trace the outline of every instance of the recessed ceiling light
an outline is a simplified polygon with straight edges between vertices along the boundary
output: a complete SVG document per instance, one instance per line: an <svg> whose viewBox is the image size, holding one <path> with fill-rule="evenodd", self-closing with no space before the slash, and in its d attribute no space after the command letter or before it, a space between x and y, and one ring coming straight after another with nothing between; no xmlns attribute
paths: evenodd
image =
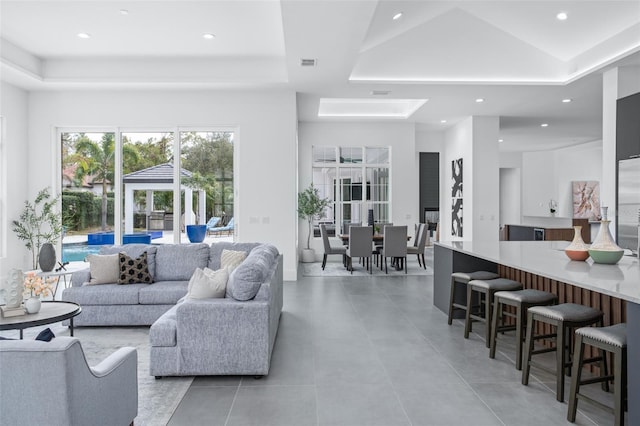
<svg viewBox="0 0 640 426"><path fill-rule="evenodd" d="M445 119L441 120L440 119L440 123L444 124L447 123L447 120L443 120Z"/></svg>
<svg viewBox="0 0 640 426"><path fill-rule="evenodd" d="M88 39L91 38L91 35L87 33L82 32L77 34L77 37L84 39Z"/></svg>
<svg viewBox="0 0 640 426"><path fill-rule="evenodd" d="M572 102L572 99L570 98L564 98L566 99L562 99L563 104L564 103L568 103Z"/></svg>
<svg viewBox="0 0 640 426"><path fill-rule="evenodd" d="M124 16L124 15L128 15L129 13L130 12L126 9L120 9L119 12L120 14Z"/></svg>
<svg viewBox="0 0 640 426"><path fill-rule="evenodd" d="M498 142L501 143L505 140L502 139L498 139Z"/></svg>
<svg viewBox="0 0 640 426"><path fill-rule="evenodd" d="M569 17L568 16L566 12L559 12L556 16L558 20L564 21L565 20Z"/></svg>
<svg viewBox="0 0 640 426"><path fill-rule="evenodd" d="M395 14L392 19L395 20L397 20L403 16L403 13L401 12L399 12Z"/></svg>
<svg viewBox="0 0 640 426"><path fill-rule="evenodd" d="M204 33L202 37L205 39L209 39L208 40L216 38L215 37L215 35L211 33Z"/></svg>
<svg viewBox="0 0 640 426"><path fill-rule="evenodd" d="M547 127L550 125L547 123L543 123L539 126L543 127Z"/></svg>
<svg viewBox="0 0 640 426"><path fill-rule="evenodd" d="M480 103L484 102L484 98L477 98L475 101L476 103Z"/></svg>

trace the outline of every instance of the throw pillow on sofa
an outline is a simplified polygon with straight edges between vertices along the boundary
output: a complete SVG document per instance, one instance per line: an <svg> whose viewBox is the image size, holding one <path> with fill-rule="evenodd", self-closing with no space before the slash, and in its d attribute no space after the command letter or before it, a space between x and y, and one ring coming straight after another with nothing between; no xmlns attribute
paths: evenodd
<svg viewBox="0 0 640 426"><path fill-rule="evenodd" d="M119 276L119 258L118 254L104 255L91 254L87 256L87 258L90 264L90 279L88 283L89 285L102 284L108 284L117 283Z"/></svg>
<svg viewBox="0 0 640 426"><path fill-rule="evenodd" d="M157 247L149 244L140 244L137 243L133 244L120 245L106 246L102 246L99 253L100 255L109 254L118 254L122 252L133 258L141 256L143 252L147 252L147 261L152 280L156 275L156 259Z"/></svg>
<svg viewBox="0 0 640 426"><path fill-rule="evenodd" d="M119 253L119 271L118 284L148 283L149 284L153 282L149 269L147 261L147 252L145 251L138 257L134 259L123 252Z"/></svg>
<svg viewBox="0 0 640 426"><path fill-rule="evenodd" d="M187 298L195 299L216 298L225 298L226 287L229 276L229 271L225 268L214 271L208 268L201 269L197 268L194 272L189 282L187 296Z"/></svg>
<svg viewBox="0 0 640 426"><path fill-rule="evenodd" d="M247 258L247 253L243 251L239 251L229 250L223 249L221 256L221 269L228 269L229 273L230 273Z"/></svg>

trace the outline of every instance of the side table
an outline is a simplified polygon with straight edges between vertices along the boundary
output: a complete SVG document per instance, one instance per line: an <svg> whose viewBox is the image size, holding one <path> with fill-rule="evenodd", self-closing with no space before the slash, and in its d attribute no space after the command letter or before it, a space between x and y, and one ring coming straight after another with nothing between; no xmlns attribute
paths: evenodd
<svg viewBox="0 0 640 426"><path fill-rule="evenodd" d="M38 276L45 278L54 277L55 279L55 287L52 296L52 300L54 300L60 283L61 277L64 282L64 288L67 288L69 283L71 283L71 276L75 271L83 269L87 267L89 263L81 262L75 262L64 267L67 269L62 269L58 271L54 270L46 272L40 270L36 270L26 271L25 274L33 272Z"/></svg>

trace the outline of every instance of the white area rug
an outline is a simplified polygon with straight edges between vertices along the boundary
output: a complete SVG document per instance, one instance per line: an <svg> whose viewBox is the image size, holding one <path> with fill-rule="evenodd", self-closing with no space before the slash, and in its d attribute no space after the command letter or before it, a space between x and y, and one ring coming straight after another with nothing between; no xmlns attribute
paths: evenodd
<svg viewBox="0 0 640 426"><path fill-rule="evenodd" d="M353 274L344 267L341 262L334 262L328 261L324 270L322 270L322 262L308 263L302 263L302 275L314 277L359 276L371 276L363 265L360 265L354 258L353 270ZM373 265L373 271L372 275L377 276L382 276L429 275L433 275L433 270L429 266L425 269L418 265L415 254L406 260L408 268L406 275L404 270L397 271L389 262L388 267L388 274L378 266ZM337 259L340 256L332 256Z"/></svg>
<svg viewBox="0 0 640 426"><path fill-rule="evenodd" d="M168 423L172 415L192 383L194 377L165 377L159 380L149 375L149 327L80 327L74 329L74 334L80 341L89 365L93 366L97 364L120 347L129 346L137 348L138 364L138 415L134 422L136 426L163 426ZM49 326L56 336L69 336L68 328L58 323ZM47 327L25 329L24 339L33 339L39 331ZM18 332L1 332L4 337L18 337Z"/></svg>

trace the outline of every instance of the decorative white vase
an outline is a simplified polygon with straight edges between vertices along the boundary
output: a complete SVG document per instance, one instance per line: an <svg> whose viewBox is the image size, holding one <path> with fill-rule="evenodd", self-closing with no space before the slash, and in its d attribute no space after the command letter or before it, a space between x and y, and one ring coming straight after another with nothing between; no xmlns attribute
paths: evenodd
<svg viewBox="0 0 640 426"><path fill-rule="evenodd" d="M565 250L566 255L572 260L581 261L585 261L589 256L589 246L584 241L581 234L582 226L577 226L577 224L574 228L574 236L573 240L569 246Z"/></svg>
<svg viewBox="0 0 640 426"><path fill-rule="evenodd" d="M607 218L607 207L602 207L602 218L599 232L589 250L589 254L595 263L612 264L616 264L622 257L624 253L624 250L616 244L610 232L609 226L610 222Z"/></svg>
<svg viewBox="0 0 640 426"><path fill-rule="evenodd" d="M31 296L31 297L27 299L24 303L25 309L28 314L33 314L38 313L41 307L41 301L39 297L40 296Z"/></svg>
<svg viewBox="0 0 640 426"><path fill-rule="evenodd" d="M9 272L8 278L6 282L6 286L2 290L2 294L7 308L19 308L23 302L24 280L23 272L19 269L11 269Z"/></svg>
<svg viewBox="0 0 640 426"><path fill-rule="evenodd" d="M315 251L312 249L302 249L301 259L303 263L310 263L315 262Z"/></svg>

